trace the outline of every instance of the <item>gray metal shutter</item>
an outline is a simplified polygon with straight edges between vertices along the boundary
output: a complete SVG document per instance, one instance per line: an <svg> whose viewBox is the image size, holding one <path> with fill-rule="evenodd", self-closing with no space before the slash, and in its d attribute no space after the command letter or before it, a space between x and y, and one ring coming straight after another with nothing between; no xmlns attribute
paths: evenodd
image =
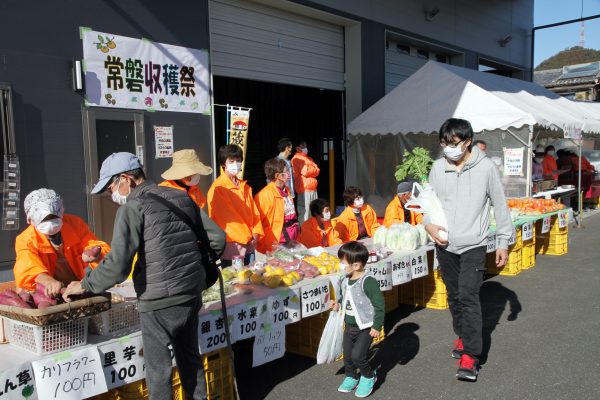
<svg viewBox="0 0 600 400"><path fill-rule="evenodd" d="M385 51L385 78L386 94L392 90L403 81L424 65L428 60L402 53L397 52L394 48L392 48Z"/></svg>
<svg viewBox="0 0 600 400"><path fill-rule="evenodd" d="M214 75L290 84L336 90L344 90L344 34L343 27L292 13L253 2L241 0L210 0L210 20L212 71Z"/></svg>

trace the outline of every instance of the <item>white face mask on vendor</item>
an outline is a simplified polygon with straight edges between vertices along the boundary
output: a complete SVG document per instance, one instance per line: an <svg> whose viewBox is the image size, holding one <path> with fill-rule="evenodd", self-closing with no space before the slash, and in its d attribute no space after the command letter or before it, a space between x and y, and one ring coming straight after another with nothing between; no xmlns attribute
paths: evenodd
<svg viewBox="0 0 600 400"><path fill-rule="evenodd" d="M461 159L465 152L466 151L462 149L462 146L458 145L460 146L453 147L447 146L443 149L445 157L452 161L457 161Z"/></svg>
<svg viewBox="0 0 600 400"><path fill-rule="evenodd" d="M35 226L36 230L42 234L48 236L52 236L57 234L62 229L63 222L61 218L54 218L49 220L42 222Z"/></svg>

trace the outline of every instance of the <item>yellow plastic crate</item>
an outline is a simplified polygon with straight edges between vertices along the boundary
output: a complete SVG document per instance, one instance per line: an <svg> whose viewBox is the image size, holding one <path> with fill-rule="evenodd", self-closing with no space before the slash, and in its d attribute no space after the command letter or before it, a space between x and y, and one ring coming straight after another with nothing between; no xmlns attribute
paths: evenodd
<svg viewBox="0 0 600 400"><path fill-rule="evenodd" d="M536 251L538 254L553 255L563 255L568 253L568 230L564 230L563 232L557 233L550 232L549 234L545 234L541 236L536 237Z"/></svg>
<svg viewBox="0 0 600 400"><path fill-rule="evenodd" d="M522 265L523 270L531 268L535 266L536 244L536 240L531 240L524 244L521 251Z"/></svg>
<svg viewBox="0 0 600 400"><path fill-rule="evenodd" d="M443 281L439 270L434 270L427 276L413 280L398 287L398 296L400 304L405 304L433 309L447 309L448 307L446 286Z"/></svg>
<svg viewBox="0 0 600 400"><path fill-rule="evenodd" d="M385 305L385 312L387 313L394 310L398 308L399 303L398 294L398 286L394 286L393 285L392 290L382 292L384 297Z"/></svg>
<svg viewBox="0 0 600 400"><path fill-rule="evenodd" d="M517 246L516 245L509 247L509 253L507 263L504 267L500 268L497 267L495 261L496 256L495 252L488 253L486 262L487 272L491 274L496 274L508 276L515 276L519 274L522 270L522 242L521 245Z"/></svg>

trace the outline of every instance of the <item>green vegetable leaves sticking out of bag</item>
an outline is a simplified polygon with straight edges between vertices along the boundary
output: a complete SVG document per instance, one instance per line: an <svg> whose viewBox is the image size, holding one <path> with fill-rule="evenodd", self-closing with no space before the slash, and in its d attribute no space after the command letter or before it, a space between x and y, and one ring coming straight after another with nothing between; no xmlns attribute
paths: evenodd
<svg viewBox="0 0 600 400"><path fill-rule="evenodd" d="M412 178L421 181L427 180L427 177L434 161L431 157L429 151L420 147L416 147L410 152L405 149L403 156L403 161L400 165L396 166L395 178L400 182L408 178Z"/></svg>

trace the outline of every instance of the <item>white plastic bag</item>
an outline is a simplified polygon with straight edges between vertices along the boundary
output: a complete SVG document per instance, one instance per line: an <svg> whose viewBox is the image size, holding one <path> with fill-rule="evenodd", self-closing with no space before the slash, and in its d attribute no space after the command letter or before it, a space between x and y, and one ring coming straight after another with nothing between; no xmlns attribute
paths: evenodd
<svg viewBox="0 0 600 400"><path fill-rule="evenodd" d="M333 363L342 354L343 350L342 346L343 338L344 311L342 306L340 306L340 311L336 311L332 310L329 315L328 320L324 328L317 354L317 364Z"/></svg>
<svg viewBox="0 0 600 400"><path fill-rule="evenodd" d="M442 227L447 230L448 226L447 220L441 203L432 187L428 185L424 188L416 182L413 185L411 197L404 206L407 209L421 213L428 214L431 223ZM441 239L446 240L448 239L448 235L447 231L439 231L439 235Z"/></svg>

